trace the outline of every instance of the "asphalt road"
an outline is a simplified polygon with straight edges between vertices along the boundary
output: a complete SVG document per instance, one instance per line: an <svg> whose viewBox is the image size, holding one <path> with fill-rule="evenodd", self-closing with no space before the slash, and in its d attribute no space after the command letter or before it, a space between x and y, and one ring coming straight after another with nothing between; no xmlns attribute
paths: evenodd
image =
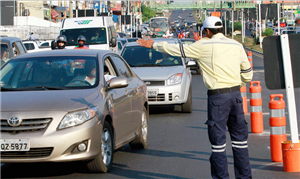
<svg viewBox="0 0 300 179"><path fill-rule="evenodd" d="M171 107L150 107L149 133L150 135L148 148L143 150L133 150L127 145L117 150L114 156L113 169L108 174L94 174L88 173L81 163L50 163L28 164L1 164L1 178L41 178L45 179L56 178L90 178L104 178L115 179L138 178L154 179L159 178L205 179L210 177L210 167L209 158L211 151L210 145L207 134L207 126L204 124L207 119L206 92L201 75L193 75L192 83L193 101L193 110L191 114L181 114L179 106ZM261 55L253 54L254 76L253 80L261 80L264 118L264 132L260 134L251 133L251 126L249 113L244 116L248 122L249 133L248 146L249 144L250 161L254 178L300 178L299 173L283 172L283 163L276 163L271 161L270 155L269 142L270 128L268 122L269 115L268 102L270 101L269 94L281 93L285 96L285 90L268 90L265 85L264 79L263 60ZM233 159L229 135L227 135L227 152L230 178L234 178ZM300 90L297 88L295 92L299 115L300 97ZM289 122L287 125L287 134L289 134ZM247 90L248 99L251 97Z"/></svg>
<svg viewBox="0 0 300 179"><path fill-rule="evenodd" d="M179 179L205 179L210 178L210 168L209 157L211 153L211 149L207 133L207 126L204 124L207 119L207 100L206 89L201 75L193 75L192 83L193 103L193 110L191 114L181 114L179 106L171 107L150 107L149 134L149 144L147 149L141 150L133 150L127 145L115 151L113 167L110 173L102 174L88 173L81 163L49 163L27 164L1 164L1 178L36 178L51 179L55 178L90 179L98 178L109 179L117 179L138 178L153 179L162 178L166 179L170 178ZM270 94L282 93L286 96L285 90L268 90L265 85L264 78L263 56L253 53L253 60L254 76L253 81L260 81L262 88L263 111L264 117L264 132L260 134L251 133L251 126L249 113L244 116L248 122L249 135L248 142L251 166L254 179L263 179L300 178L299 173L283 172L283 163L272 162L270 157L269 138L270 133L268 104L270 100ZM230 177L234 178L233 158L230 140L228 133L227 138L227 153ZM295 95L298 109L296 113L300 114L300 89L295 89ZM287 128L288 140L290 139L289 122L287 122ZM247 85L247 93L248 99L250 98L249 85ZM248 104L248 111L250 111L249 102Z"/></svg>

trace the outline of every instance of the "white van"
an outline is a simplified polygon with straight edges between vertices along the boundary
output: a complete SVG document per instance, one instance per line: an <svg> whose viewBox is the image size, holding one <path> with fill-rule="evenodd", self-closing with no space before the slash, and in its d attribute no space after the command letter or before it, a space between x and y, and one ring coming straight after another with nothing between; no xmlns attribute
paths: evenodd
<svg viewBox="0 0 300 179"><path fill-rule="evenodd" d="M73 49L77 44L77 38L81 35L85 36L86 40L85 45L92 49L96 49L111 50L118 53L117 40L117 36L112 17L98 16L96 17L88 17L70 18L66 18L62 23L62 28L60 32L61 35L65 35L67 37L67 41L66 48L69 49Z"/></svg>

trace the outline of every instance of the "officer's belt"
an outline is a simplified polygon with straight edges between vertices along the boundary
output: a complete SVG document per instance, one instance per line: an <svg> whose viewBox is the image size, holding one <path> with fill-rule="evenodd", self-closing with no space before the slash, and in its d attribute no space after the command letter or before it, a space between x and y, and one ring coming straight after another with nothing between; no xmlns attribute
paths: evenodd
<svg viewBox="0 0 300 179"><path fill-rule="evenodd" d="M241 90L240 89L240 86L233 86L235 87L225 88L210 90L208 90L207 93L208 95L212 95L226 93L237 91Z"/></svg>

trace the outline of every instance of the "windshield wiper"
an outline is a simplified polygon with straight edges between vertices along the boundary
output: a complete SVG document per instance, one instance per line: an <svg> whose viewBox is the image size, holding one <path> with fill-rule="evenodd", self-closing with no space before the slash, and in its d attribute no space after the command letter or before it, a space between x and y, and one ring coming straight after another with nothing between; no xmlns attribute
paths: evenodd
<svg viewBox="0 0 300 179"><path fill-rule="evenodd" d="M49 90L64 90L68 88L60 87L55 87L41 86L37 86L35 87L31 87L15 88L5 88L1 87L1 91L25 91L30 89L34 89Z"/></svg>
<svg viewBox="0 0 300 179"><path fill-rule="evenodd" d="M164 66L160 64L138 64L140 65L136 65L135 67L139 67L148 66Z"/></svg>
<svg viewBox="0 0 300 179"><path fill-rule="evenodd" d="M35 87L26 87L27 89L30 88L40 89L49 90L63 90L68 88L60 87L56 87L42 86L37 86Z"/></svg>

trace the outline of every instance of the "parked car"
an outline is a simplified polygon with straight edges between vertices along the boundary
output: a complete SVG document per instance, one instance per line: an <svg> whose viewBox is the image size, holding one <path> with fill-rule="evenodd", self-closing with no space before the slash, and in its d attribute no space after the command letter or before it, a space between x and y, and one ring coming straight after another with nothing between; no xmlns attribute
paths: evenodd
<svg viewBox="0 0 300 179"><path fill-rule="evenodd" d="M25 54L12 59L2 67L0 72L1 96L1 135L0 139L1 153L1 162L6 163L62 162L82 161L91 172L107 172L112 168L114 150L128 143L133 148L146 148L148 143L148 129L149 111L146 92L147 87L118 54L108 50L56 50ZM84 62L79 68L72 64L78 60Z"/></svg>
<svg viewBox="0 0 300 179"><path fill-rule="evenodd" d="M196 60L188 58L190 59L187 60L190 60L195 61L196 65L197 66L191 67L190 68L190 69L196 71L196 75L197 74L201 75L202 74L202 70L201 70L200 66ZM196 42L194 39L190 39L186 38L187 39L180 39L180 40L182 44L186 44L188 45L193 43Z"/></svg>
<svg viewBox="0 0 300 179"><path fill-rule="evenodd" d="M0 67L10 60L12 58L19 55L27 53L27 51L24 45L20 39L16 37L0 37L1 48L1 52Z"/></svg>
<svg viewBox="0 0 300 179"><path fill-rule="evenodd" d="M50 48L40 48L37 43L36 41L32 41L26 40L24 41L23 42L23 43L26 48L28 53L37 52L42 51L51 50L51 41L50 44Z"/></svg>
<svg viewBox="0 0 300 179"><path fill-rule="evenodd" d="M141 47L138 43L134 42L132 43L127 43L121 52L121 56L125 59L132 69L147 85L147 93L148 97L149 105L181 105L182 109L182 112L191 113L192 111L192 78L190 70L188 67L194 66L197 64L191 61L187 62L184 58L172 56L170 55L161 53L149 48ZM178 39L172 39L158 38L153 40L157 42L165 41L171 44L179 44Z"/></svg>

